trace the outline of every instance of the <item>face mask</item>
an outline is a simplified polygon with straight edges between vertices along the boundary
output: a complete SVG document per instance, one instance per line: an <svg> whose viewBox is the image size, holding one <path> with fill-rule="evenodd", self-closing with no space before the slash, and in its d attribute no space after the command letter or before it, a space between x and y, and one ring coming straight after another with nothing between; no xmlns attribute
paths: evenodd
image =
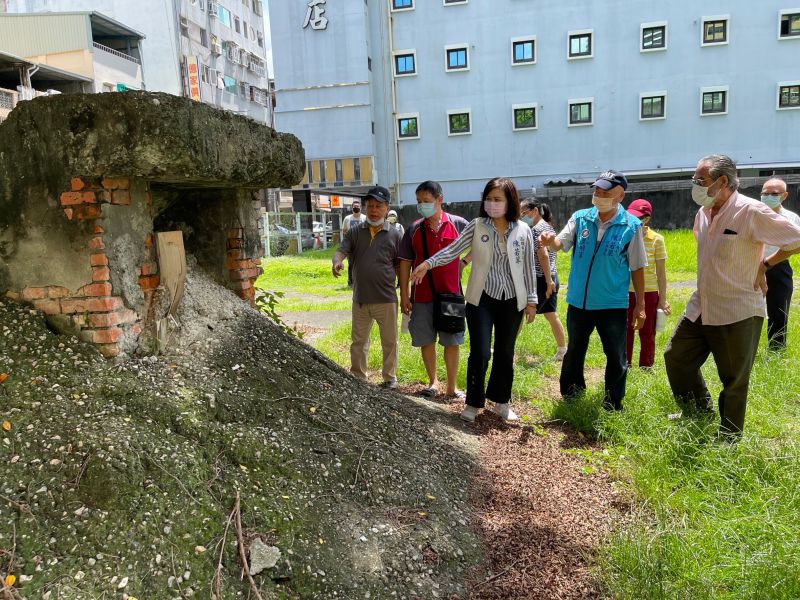
<svg viewBox="0 0 800 600"><path fill-rule="evenodd" d="M355 215L356 214L360 213L360 208L356 207L353 207L352 211Z"/></svg>
<svg viewBox="0 0 800 600"><path fill-rule="evenodd" d="M393 216L389 216L387 220L392 224L395 224L397 220L397 217Z"/></svg>
<svg viewBox="0 0 800 600"><path fill-rule="evenodd" d="M436 212L435 203L417 203L417 209L418 213L424 218L429 218L433 216Z"/></svg>
<svg viewBox="0 0 800 600"><path fill-rule="evenodd" d="M507 206L507 202L491 202L485 201L484 206L486 213L492 218L498 218L502 217L506 214Z"/></svg>
<svg viewBox="0 0 800 600"><path fill-rule="evenodd" d="M693 182L691 192L692 198L696 204L702 207L707 207L715 203L715 197L708 195L708 191L709 187L702 186Z"/></svg>
<svg viewBox="0 0 800 600"><path fill-rule="evenodd" d="M367 219L367 223L371 226L376 227L381 226L385 223L385 218L382 218L378 220L374 221L368 218Z"/></svg>
<svg viewBox="0 0 800 600"><path fill-rule="evenodd" d="M778 207L781 203L781 195L771 195L761 194L761 201L770 208L774 209Z"/></svg>
<svg viewBox="0 0 800 600"><path fill-rule="evenodd" d="M597 208L599 213L604 213L608 212L614 208L615 204L618 204L611 198L603 198L593 195L592 200L592 204Z"/></svg>
<svg viewBox="0 0 800 600"><path fill-rule="evenodd" d="M529 216L523 216L519 218L521 219L520 220L530 227L532 227L534 223L533 222L533 218Z"/></svg>

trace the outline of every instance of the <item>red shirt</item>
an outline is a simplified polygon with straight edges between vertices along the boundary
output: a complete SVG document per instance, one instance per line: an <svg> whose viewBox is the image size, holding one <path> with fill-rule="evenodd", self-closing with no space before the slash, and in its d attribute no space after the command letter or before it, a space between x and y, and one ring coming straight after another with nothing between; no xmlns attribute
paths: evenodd
<svg viewBox="0 0 800 600"><path fill-rule="evenodd" d="M449 245L458 238L460 232L467 225L467 221L460 217L442 212L439 229L435 232L431 230L425 219L420 219L414 222L405 233L403 238L398 256L402 260L412 261L413 267L417 266L427 258ZM459 260L455 259L449 263L435 268L428 272L433 276L436 293L460 293ZM412 291L412 302L428 303L433 301L433 295L430 286L430 278L426 275L422 282L414 287ZM426 235L428 254L423 253L422 235Z"/></svg>

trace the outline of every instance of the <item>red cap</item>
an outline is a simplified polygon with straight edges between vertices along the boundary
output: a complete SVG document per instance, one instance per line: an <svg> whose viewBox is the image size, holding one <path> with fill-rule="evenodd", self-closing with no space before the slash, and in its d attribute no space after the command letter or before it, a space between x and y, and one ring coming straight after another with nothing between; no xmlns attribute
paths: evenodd
<svg viewBox="0 0 800 600"><path fill-rule="evenodd" d="M652 207L649 201L640 198L631 202L627 209L627 212L638 218L647 217L652 217Z"/></svg>

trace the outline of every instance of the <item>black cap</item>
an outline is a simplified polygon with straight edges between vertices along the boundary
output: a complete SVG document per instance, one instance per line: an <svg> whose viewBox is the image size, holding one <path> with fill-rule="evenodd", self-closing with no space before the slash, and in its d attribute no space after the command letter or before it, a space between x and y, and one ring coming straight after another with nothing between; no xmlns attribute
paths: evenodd
<svg viewBox="0 0 800 600"><path fill-rule="evenodd" d="M624 174L617 171L609 170L600 174L597 179L592 185L592 187L597 187L604 190L609 190L618 185L623 187L623 191L627 189L628 182Z"/></svg>
<svg viewBox="0 0 800 600"><path fill-rule="evenodd" d="M375 186L370 189L365 196L365 200L369 198L373 198L384 203L389 204L390 202L390 194L389 190L384 187L380 186Z"/></svg>

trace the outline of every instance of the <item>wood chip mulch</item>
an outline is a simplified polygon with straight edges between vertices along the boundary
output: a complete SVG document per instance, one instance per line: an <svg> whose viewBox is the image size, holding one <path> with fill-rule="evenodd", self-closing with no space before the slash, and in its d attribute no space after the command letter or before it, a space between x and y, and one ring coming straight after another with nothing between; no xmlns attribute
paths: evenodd
<svg viewBox="0 0 800 600"><path fill-rule="evenodd" d="M529 416L529 421L508 425L489 411L481 412L474 425L466 425L482 438L480 454L472 480L473 524L483 541L484 562L469 571L470 600L584 599L602 597L602 591L591 569L596 550L613 525L626 517L626 501L617 494L608 475L600 469L588 474L586 457L567 453L570 448L602 452L601 445L562 425L543 421L541 415L516 405L515 410ZM464 405L459 402L450 402L449 407L456 417Z"/></svg>

